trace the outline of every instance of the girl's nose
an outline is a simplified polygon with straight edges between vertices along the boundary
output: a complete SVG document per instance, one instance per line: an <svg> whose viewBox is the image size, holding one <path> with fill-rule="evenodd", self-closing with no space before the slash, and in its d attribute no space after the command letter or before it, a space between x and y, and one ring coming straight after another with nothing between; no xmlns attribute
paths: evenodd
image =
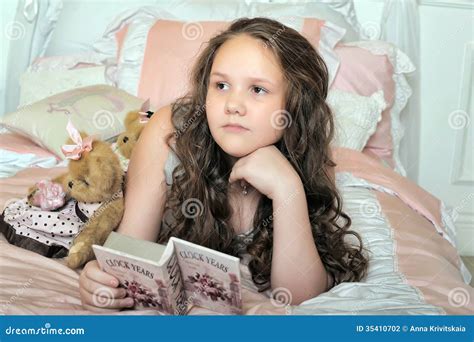
<svg viewBox="0 0 474 342"><path fill-rule="evenodd" d="M245 110L244 106L234 99L229 99L226 103L226 105L225 110L226 114L234 114L243 115L245 114Z"/></svg>

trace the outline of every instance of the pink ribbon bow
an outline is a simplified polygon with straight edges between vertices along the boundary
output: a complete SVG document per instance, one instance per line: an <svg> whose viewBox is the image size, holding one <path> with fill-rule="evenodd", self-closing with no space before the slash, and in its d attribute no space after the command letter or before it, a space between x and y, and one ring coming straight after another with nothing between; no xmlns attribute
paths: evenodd
<svg viewBox="0 0 474 342"><path fill-rule="evenodd" d="M39 207L43 210L49 211L54 210L63 206L65 202L65 198L66 194L63 188L60 184L52 182L48 180L42 180L35 184L38 189L34 194L32 198L32 204Z"/></svg>
<svg viewBox="0 0 474 342"><path fill-rule="evenodd" d="M61 147L63 153L67 159L77 160L81 158L81 154L84 152L88 152L92 150L92 145L93 139L92 135L87 137L83 140L79 132L73 125L71 121L68 122L66 129L68 131L69 135L75 144L70 145L66 144Z"/></svg>
<svg viewBox="0 0 474 342"><path fill-rule="evenodd" d="M149 121L154 112L153 112L149 110L150 105L150 101L148 98L142 105L139 112L140 118L139 122L141 123L145 123Z"/></svg>

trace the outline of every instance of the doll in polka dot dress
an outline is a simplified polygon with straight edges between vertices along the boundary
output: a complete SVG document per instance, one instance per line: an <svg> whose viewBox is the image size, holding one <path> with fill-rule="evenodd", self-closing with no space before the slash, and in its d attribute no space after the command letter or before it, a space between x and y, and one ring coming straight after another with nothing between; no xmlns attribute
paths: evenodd
<svg viewBox="0 0 474 342"><path fill-rule="evenodd" d="M92 244L102 245L107 237L119 224L123 214L123 199L122 192L124 169L123 171L118 157L107 143L94 139L78 132L70 121L67 127L70 137L69 144L63 146L62 151L69 160L67 172L51 180L42 180L30 188L27 198L19 200L15 199L8 202L0 219L0 229L10 243L39 253L48 257L59 258L68 255L67 264L72 268L77 268L93 258Z"/></svg>

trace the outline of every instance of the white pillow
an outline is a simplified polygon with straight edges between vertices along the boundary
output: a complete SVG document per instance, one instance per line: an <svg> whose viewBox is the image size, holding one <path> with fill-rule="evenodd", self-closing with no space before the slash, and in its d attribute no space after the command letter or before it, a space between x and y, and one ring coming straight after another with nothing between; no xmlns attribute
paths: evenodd
<svg viewBox="0 0 474 342"><path fill-rule="evenodd" d="M62 7L58 17L56 26L53 32L46 51L46 56L53 56L68 55L86 52L92 50L93 42L100 38L108 23L119 13L127 9L138 6L149 5L158 1L156 0L100 0L102 1L90 0L86 1L80 0L71 0L65 1L60 1Z"/></svg>
<svg viewBox="0 0 474 342"><path fill-rule="evenodd" d="M341 28L345 29L346 33L342 39L342 43L359 40L359 24L357 20L354 5L350 0L346 4L342 5L340 1L328 0L320 0L318 1L304 1L288 3L289 2L267 2L253 1L249 3L250 17L260 16L269 17L277 20L291 27L289 23L285 22L284 18L293 17L297 17L318 18L334 24Z"/></svg>
<svg viewBox="0 0 474 342"><path fill-rule="evenodd" d="M58 19L56 28L53 33L46 52L46 56L65 55L86 52L92 50L94 42L100 39L107 26L118 14L128 10L133 11L144 6L152 6L159 11L165 11L174 17L179 15L184 20L201 20L206 17L211 16L216 18L245 16L244 11L247 5L239 0L228 0L224 1L206 0L193 1L185 0L173 0L169 1L155 0L72 0L62 1L62 9Z"/></svg>
<svg viewBox="0 0 474 342"><path fill-rule="evenodd" d="M370 137L375 131L378 123L382 117L382 112L386 107L383 91L380 90L367 97L340 90L335 89L330 90L326 101L332 110L334 115L335 129L335 135L331 145L338 147L342 147L362 151Z"/></svg>
<svg viewBox="0 0 474 342"><path fill-rule="evenodd" d="M68 70L46 70L35 72L27 72L23 73L20 79L20 100L19 107L34 103L53 95L69 90L82 87L99 84L106 84L105 73L105 66L99 66Z"/></svg>
<svg viewBox="0 0 474 342"><path fill-rule="evenodd" d="M66 142L68 135L66 128L69 118L79 131L83 131L102 140L107 140L120 134L124 129L123 122L128 112L141 108L143 100L129 94L124 91L108 85L93 85L85 87L77 88L56 94L29 105L20 108L16 111L8 114L0 119L0 127L5 127L10 131L23 135L45 149L53 153L59 158L64 157L60 147Z"/></svg>

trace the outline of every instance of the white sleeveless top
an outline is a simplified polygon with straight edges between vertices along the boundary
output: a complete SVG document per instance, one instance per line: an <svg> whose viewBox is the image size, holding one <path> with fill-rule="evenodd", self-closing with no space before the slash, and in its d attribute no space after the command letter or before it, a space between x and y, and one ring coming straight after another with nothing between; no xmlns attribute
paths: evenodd
<svg viewBox="0 0 474 342"><path fill-rule="evenodd" d="M238 252L239 257L245 257L246 251L246 247L252 242L254 237L256 233L256 229L252 227L249 231L239 234L235 234L234 239L235 247ZM173 180L172 174L174 170L180 163L179 159L174 152L170 149L165 165L164 170L166 183L169 191L171 187ZM169 220L173 220L172 215L167 215L165 214L162 221L162 225L168 225Z"/></svg>

